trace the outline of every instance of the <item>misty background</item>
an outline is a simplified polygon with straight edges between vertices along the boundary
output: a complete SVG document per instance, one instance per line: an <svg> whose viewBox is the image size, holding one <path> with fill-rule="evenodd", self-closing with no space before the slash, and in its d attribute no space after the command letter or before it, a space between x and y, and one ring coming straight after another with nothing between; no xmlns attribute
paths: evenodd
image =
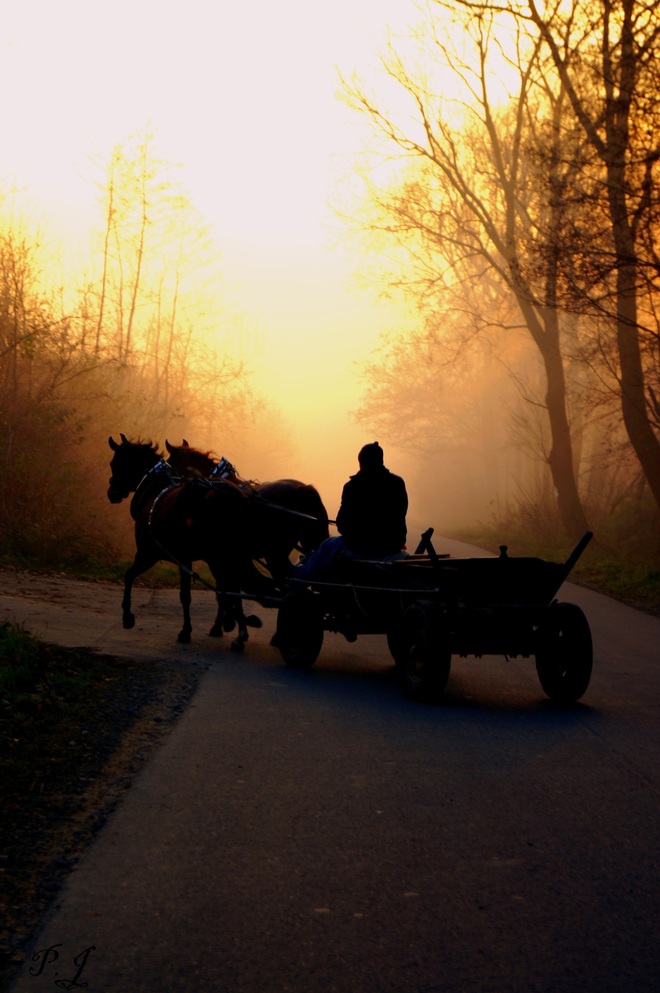
<svg viewBox="0 0 660 993"><path fill-rule="evenodd" d="M71 1L57 7L28 1L0 31L0 77L15 96L6 115L6 153L0 154L0 549L3 559L86 566L113 562L132 554L130 516L106 501L110 435L191 444L230 459L248 478L297 477L318 486L332 517L362 443L379 439L389 468L407 478L411 546L418 530L575 543L587 527L615 551L656 565L660 554L660 391L657 108L659 4L618 0L566 4L342 3L322 16L291 0L274 18L269 4L250 5L251 17L219 12L200 0L185 9L145 1L131 26L124 3L108 8Z"/></svg>

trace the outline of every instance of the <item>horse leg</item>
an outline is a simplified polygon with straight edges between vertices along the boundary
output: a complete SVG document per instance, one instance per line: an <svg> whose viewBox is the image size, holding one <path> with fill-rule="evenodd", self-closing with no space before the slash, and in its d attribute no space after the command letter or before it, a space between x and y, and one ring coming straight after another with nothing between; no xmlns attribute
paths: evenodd
<svg viewBox="0 0 660 993"><path fill-rule="evenodd" d="M225 587L226 580L221 570L217 566L209 564L209 568L213 577L216 589L216 598L217 606L216 617L209 633L210 637L222 637L224 633L233 631L236 625L236 619L231 599L227 598L223 591Z"/></svg>
<svg viewBox="0 0 660 993"><path fill-rule="evenodd" d="M135 572L135 567L131 566L126 572L124 578L124 591L121 605L122 609L122 622L124 629L132 629L135 625L135 617L131 609L131 594L133 582L141 572Z"/></svg>
<svg viewBox="0 0 660 993"><path fill-rule="evenodd" d="M137 550L133 563L126 572L124 578L124 590L122 602L122 621L124 629L132 629L135 625L135 618L131 608L131 597L133 584L136 579L154 565L158 562L158 558L145 553L144 551Z"/></svg>
<svg viewBox="0 0 660 993"><path fill-rule="evenodd" d="M218 608L216 619L210 633L213 636L220 636L225 632L231 632L238 625L237 635L233 638L230 646L233 651L242 652L249 638L248 627L262 627L261 619L254 615L245 616L241 598L228 596L222 592L228 587L237 592L240 588L240 582L238 577L227 577L219 567L209 566L216 584Z"/></svg>
<svg viewBox="0 0 660 993"><path fill-rule="evenodd" d="M224 633L225 604L221 593L217 592L216 594L217 610L215 620L209 632L210 637L222 637Z"/></svg>
<svg viewBox="0 0 660 993"><path fill-rule="evenodd" d="M243 651L244 643L248 640L247 621L243 613L240 599L235 603L218 591L217 596L218 609L215 622L210 632L210 636L219 637L225 632L232 632L238 624L238 633L231 643L231 649L235 651Z"/></svg>
<svg viewBox="0 0 660 993"><path fill-rule="evenodd" d="M243 610L242 601L237 598L230 608L231 611L238 627L237 636L231 641L231 650L238 652L242 652L249 637L247 626L247 619Z"/></svg>
<svg viewBox="0 0 660 993"><path fill-rule="evenodd" d="M261 618L253 614L246 615L243 609L243 603L241 599L237 599L232 609L238 626L238 632L236 637L232 642L231 648L236 651L242 651L249 638L248 628L262 628L262 622Z"/></svg>
<svg viewBox="0 0 660 993"><path fill-rule="evenodd" d="M180 581L180 600L183 611L183 626L177 637L177 642L185 644L190 643L192 628L190 611L191 599L191 585L190 570L179 567Z"/></svg>

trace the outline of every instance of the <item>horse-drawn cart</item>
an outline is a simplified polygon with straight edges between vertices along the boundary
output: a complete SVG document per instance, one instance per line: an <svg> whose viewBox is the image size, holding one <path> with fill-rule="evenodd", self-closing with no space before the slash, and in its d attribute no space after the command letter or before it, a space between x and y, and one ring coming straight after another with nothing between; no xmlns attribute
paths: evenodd
<svg viewBox="0 0 660 993"><path fill-rule="evenodd" d="M417 553L404 559L385 562L338 559L331 574L322 581L292 580L278 610L277 643L285 663L302 669L313 665L321 650L325 631L340 632L351 642L364 633L386 634L403 691L413 699L437 699L443 694L449 675L452 655L471 656L496 655L534 657L540 684L550 700L567 704L580 698L588 687L592 669L592 642L588 620L576 604L556 602L555 596L593 535L587 531L564 564L528 557L509 557L503 545L499 557L454 558L435 554L430 531L425 533Z"/></svg>
<svg viewBox="0 0 660 993"><path fill-rule="evenodd" d="M130 595L134 579L162 559L179 566L184 623L177 640L188 643L191 635L190 594L194 560L206 561L213 576L219 611L210 634L217 635L239 624L232 647L241 651L257 619L244 616L243 598L278 607L277 642L286 664L301 668L313 665L321 650L325 631L340 632L350 640L367 633L385 634L405 693L417 699L440 697L448 679L452 655L534 656L541 685L551 700L573 702L585 693L591 677L592 647L588 622L578 606L553 600L592 536L588 531L564 564L533 558L510 558L502 545L500 557L456 559L437 555L431 541L432 529L426 532L416 553L399 560L375 562L337 556L323 580L288 577L289 555L294 547L317 549L328 532L328 515L314 487L289 478L268 484L243 483L232 468L236 480L225 480L227 464L218 479L215 474L223 465L187 445L167 447L171 460L177 455L187 464L194 455L202 464L191 464L192 473L166 462L154 442L131 441L121 434L121 444L109 438L112 455L108 499L115 505L133 493L130 512L135 522L136 556L125 575L122 608L124 628L135 627ZM246 573L258 574L247 562L266 565L265 592L243 593Z"/></svg>

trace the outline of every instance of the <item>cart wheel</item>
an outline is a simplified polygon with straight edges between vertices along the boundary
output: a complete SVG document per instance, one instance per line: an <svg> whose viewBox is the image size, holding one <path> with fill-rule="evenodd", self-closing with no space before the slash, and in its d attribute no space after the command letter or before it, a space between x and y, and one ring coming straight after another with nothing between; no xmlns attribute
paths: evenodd
<svg viewBox="0 0 660 993"><path fill-rule="evenodd" d="M562 603L550 606L541 631L542 645L536 655L536 669L542 688L550 699L558 703L571 703L576 701L585 693L591 678L593 659L592 639L589 624L582 610L576 604Z"/></svg>
<svg viewBox="0 0 660 993"><path fill-rule="evenodd" d="M419 601L410 605L404 612L395 645L396 655L396 669L402 689L408 698L421 701L432 702L440 698L446 686L450 671L451 661L451 653L444 643L436 605L430 601Z"/></svg>
<svg viewBox="0 0 660 993"><path fill-rule="evenodd" d="M401 635L401 621L399 618L399 622L389 629L387 630L386 635L387 642L390 653L395 662L396 662L402 650Z"/></svg>
<svg viewBox="0 0 660 993"><path fill-rule="evenodd" d="M283 659L287 665L296 668L310 668L315 662L321 650L324 635L323 614L317 596L307 591L291 593L286 596L279 607L277 619L277 644Z"/></svg>

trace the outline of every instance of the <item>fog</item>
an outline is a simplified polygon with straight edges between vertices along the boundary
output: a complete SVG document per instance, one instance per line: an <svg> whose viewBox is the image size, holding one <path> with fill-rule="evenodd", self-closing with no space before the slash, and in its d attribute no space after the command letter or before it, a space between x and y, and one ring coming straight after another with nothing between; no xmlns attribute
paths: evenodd
<svg viewBox="0 0 660 993"><path fill-rule="evenodd" d="M315 484L334 517L345 480L357 469L357 451L367 441L379 440L389 469L405 477L410 499L410 543L429 525L441 533L479 526L503 532L522 526L534 535L557 529L557 505L548 465L551 452L543 370L500 288L477 302L486 318L496 314L497 332L475 335L469 320L455 327L436 298L419 305L391 290L384 243L369 271L365 249L331 208L337 189L353 177L368 130L337 97L338 69L372 82L389 23L398 25L397 51L405 55L414 4L399 0L340 0L321 14L304 0L230 8L203 0L191 0L185 11L160 3L93 5L76 0L54 5L30 0L7 11L0 80L12 97L4 111L8 140L0 158L3 317L22 315L1 325L4 523L20 500L34 548L55 528L59 507L30 484L35 463L73 509L86 507L85 492L109 531L131 544L127 509L107 507L108 435L189 443L230 459L245 477L263 480L290 476ZM569 318L562 330L572 344L567 363L567 403L578 485L595 523L623 510L635 527L646 493L616 406L616 363L603 336ZM583 353L604 360L596 376Z"/></svg>

